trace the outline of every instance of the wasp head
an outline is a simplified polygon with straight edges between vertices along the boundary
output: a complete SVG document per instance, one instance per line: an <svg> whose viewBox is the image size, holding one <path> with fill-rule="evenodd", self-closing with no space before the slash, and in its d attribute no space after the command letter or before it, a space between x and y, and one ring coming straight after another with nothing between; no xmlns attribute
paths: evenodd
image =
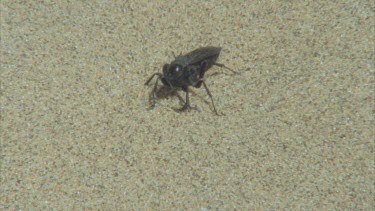
<svg viewBox="0 0 375 211"><path fill-rule="evenodd" d="M172 78L176 79L180 77L183 73L183 67L181 65L177 64L173 64L169 65L168 64L164 65L163 71L165 75L167 75Z"/></svg>
<svg viewBox="0 0 375 211"><path fill-rule="evenodd" d="M170 87L174 87L178 86L179 80L180 82L182 75L183 77L183 68L181 65L177 64L165 64L163 67L163 78L162 80L163 84L164 84Z"/></svg>

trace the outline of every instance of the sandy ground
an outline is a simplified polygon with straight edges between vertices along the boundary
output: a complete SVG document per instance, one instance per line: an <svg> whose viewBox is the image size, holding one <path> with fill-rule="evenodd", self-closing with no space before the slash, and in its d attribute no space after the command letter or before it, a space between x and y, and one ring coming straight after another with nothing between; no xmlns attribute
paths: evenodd
<svg viewBox="0 0 375 211"><path fill-rule="evenodd" d="M6 1L1 1L1 170L0 209L99 209L103 210L126 209L192 209L196 210L271 209L333 209L370 210L374 207L374 1L340 1L334 4L323 1L300 2L272 1L131 1L63 1L56 3L49 1ZM173 61L173 54L185 53L203 46L222 46L219 61L241 73L236 75L222 68L214 67L207 72L206 82L214 97L216 108L224 115L217 116L204 89L191 89L191 105L196 108L184 113L175 112L183 103L177 95L165 96L158 100L155 108L150 110L149 98L152 87L143 85L150 75L161 71L163 64ZM180 98L184 99L184 92L179 92Z"/></svg>

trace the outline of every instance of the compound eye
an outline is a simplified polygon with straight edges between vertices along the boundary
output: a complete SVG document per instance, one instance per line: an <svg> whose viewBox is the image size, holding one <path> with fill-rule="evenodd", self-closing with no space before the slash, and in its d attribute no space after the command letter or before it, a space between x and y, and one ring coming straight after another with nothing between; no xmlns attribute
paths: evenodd
<svg viewBox="0 0 375 211"><path fill-rule="evenodd" d="M182 69L181 68L180 66L175 66L173 71L177 73L178 72Z"/></svg>
<svg viewBox="0 0 375 211"><path fill-rule="evenodd" d="M179 65L174 65L173 67L172 65L171 71L173 75L180 75L182 71L182 67Z"/></svg>

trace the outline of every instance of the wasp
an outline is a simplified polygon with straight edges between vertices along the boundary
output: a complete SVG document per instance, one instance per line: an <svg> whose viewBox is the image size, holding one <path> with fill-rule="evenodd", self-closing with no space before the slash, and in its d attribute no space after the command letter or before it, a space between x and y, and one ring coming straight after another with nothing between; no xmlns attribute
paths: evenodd
<svg viewBox="0 0 375 211"><path fill-rule="evenodd" d="M152 102L151 107L155 107L157 96L157 88L159 79L163 84L163 85L169 88L173 91L181 89L186 93L186 98L184 106L180 110L182 111L190 109L189 94L189 86L196 88L200 88L202 84L211 100L213 107L215 113L218 114L213 99L212 95L207 86L204 80L204 75L213 65L226 68L234 73L238 73L222 64L216 62L219 56L221 51L221 47L215 47L209 46L200 48L199 48L184 55L175 56L175 60L168 64L164 64L163 69L163 73L155 73L146 81L145 85L148 85L153 78L157 76L152 93Z"/></svg>

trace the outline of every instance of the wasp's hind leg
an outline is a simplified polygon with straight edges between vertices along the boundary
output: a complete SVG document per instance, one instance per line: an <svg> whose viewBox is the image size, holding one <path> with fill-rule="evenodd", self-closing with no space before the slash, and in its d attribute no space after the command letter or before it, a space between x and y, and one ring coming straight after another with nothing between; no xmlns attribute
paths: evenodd
<svg viewBox="0 0 375 211"><path fill-rule="evenodd" d="M225 68L236 74L237 74L239 73L235 71L228 67L223 64L218 63L214 62L216 63L213 63L213 65L218 66L222 68Z"/></svg>

